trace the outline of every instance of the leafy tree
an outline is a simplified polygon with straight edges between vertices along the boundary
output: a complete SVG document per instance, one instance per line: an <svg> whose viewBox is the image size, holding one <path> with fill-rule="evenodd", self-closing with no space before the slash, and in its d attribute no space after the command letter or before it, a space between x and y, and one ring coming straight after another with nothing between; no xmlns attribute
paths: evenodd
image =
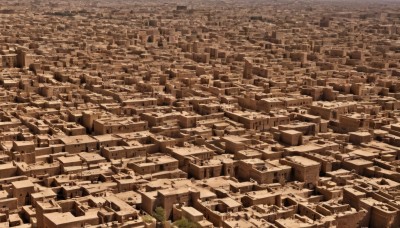
<svg viewBox="0 0 400 228"><path fill-rule="evenodd" d="M154 218L159 222L164 223L165 221L165 210L161 207L157 207L154 212L153 215Z"/></svg>
<svg viewBox="0 0 400 228"><path fill-rule="evenodd" d="M199 226L195 223L183 217L182 218L174 222L173 224L179 228L199 228Z"/></svg>
<svg viewBox="0 0 400 228"><path fill-rule="evenodd" d="M143 221L146 223L151 223L153 221L153 217L149 215L146 215L142 217Z"/></svg>

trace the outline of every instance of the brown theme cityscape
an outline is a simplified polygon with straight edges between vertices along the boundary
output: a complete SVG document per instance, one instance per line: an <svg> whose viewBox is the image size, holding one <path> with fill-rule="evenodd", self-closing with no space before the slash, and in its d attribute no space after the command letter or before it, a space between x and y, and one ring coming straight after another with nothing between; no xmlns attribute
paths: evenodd
<svg viewBox="0 0 400 228"><path fill-rule="evenodd" d="M37 228L214 228L359 228L400 228L400 0L66 0L0 0L0 227Z"/></svg>

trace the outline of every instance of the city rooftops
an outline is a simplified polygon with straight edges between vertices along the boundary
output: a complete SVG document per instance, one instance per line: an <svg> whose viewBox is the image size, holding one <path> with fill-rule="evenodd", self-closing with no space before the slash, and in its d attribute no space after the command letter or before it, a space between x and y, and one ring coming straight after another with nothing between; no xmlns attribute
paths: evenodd
<svg viewBox="0 0 400 228"><path fill-rule="evenodd" d="M76 136L69 136L61 138L60 139L63 144L68 145L80 144L93 143L97 143L97 141L95 139L88 135L80 135Z"/></svg>
<svg viewBox="0 0 400 228"><path fill-rule="evenodd" d="M20 181L16 181L12 182L13 187L16 189L30 188L31 186L33 189L34 185L30 180L22 180Z"/></svg>
<svg viewBox="0 0 400 228"><path fill-rule="evenodd" d="M313 166L317 166L321 164L313 160L309 159L305 157L299 156L289 156L285 158L283 158L287 161L289 161L296 164L300 165L304 167Z"/></svg>

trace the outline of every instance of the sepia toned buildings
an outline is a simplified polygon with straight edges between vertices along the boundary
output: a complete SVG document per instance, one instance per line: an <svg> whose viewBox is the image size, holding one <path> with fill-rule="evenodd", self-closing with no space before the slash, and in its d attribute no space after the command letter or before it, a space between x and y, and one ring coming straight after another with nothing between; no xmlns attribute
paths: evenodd
<svg viewBox="0 0 400 228"><path fill-rule="evenodd" d="M0 1L0 227L40 228L165 227L241 228L342 227L400 227L400 6L397 0L373 1L322 1L218 0L187 1L71 0L63 1L37 0L29 1Z"/></svg>

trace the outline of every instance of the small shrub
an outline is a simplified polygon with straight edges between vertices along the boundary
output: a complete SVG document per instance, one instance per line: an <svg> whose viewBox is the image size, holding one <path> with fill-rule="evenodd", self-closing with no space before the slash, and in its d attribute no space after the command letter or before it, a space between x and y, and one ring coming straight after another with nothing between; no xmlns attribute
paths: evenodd
<svg viewBox="0 0 400 228"><path fill-rule="evenodd" d="M161 207L157 207L154 212L153 215L153 216L157 221L162 223L165 222L165 210Z"/></svg>

